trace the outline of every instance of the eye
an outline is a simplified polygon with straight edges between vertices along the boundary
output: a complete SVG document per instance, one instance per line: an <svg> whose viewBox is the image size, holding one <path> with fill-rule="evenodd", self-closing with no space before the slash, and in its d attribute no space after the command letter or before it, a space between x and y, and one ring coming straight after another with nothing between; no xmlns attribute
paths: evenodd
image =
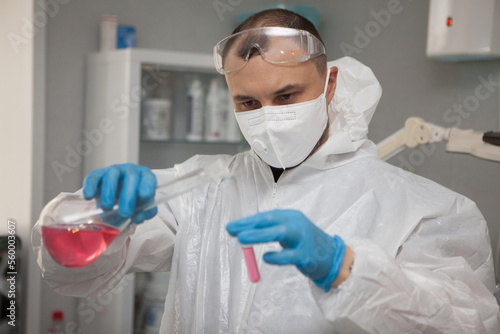
<svg viewBox="0 0 500 334"><path fill-rule="evenodd" d="M277 103L280 104L289 104L296 100L296 94L292 93L287 93L289 94L283 94L278 96L277 99Z"/></svg>
<svg viewBox="0 0 500 334"><path fill-rule="evenodd" d="M255 105L256 101L254 100L250 100L252 101L247 101L242 103L243 106L247 108L249 108Z"/></svg>
<svg viewBox="0 0 500 334"><path fill-rule="evenodd" d="M260 108L260 104L259 101L255 100L250 100L240 103L240 111L245 111L252 110Z"/></svg>

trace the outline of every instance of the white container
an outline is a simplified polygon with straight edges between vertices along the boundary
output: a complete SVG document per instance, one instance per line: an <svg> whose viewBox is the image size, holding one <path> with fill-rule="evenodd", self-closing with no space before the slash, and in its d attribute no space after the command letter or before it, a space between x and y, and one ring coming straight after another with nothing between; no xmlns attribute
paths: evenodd
<svg viewBox="0 0 500 334"><path fill-rule="evenodd" d="M117 49L117 37L118 17L113 15L105 15L101 17L100 26L100 51L109 51Z"/></svg>
<svg viewBox="0 0 500 334"><path fill-rule="evenodd" d="M198 77L194 77L191 81L189 85L187 96L187 132L186 139L190 141L201 141L203 138L203 112L204 114L203 105L204 95L201 81Z"/></svg>
<svg viewBox="0 0 500 334"><path fill-rule="evenodd" d="M171 113L171 107L172 103L170 99L162 99L152 98L150 99L146 99L143 104L142 125L142 138L146 140L166 140L170 139Z"/></svg>
<svg viewBox="0 0 500 334"><path fill-rule="evenodd" d="M205 141L221 141L225 140L225 135L226 119L225 114L227 114L223 98L221 94L221 88L219 80L217 78L213 78L210 84L209 90L207 95L207 99L205 111Z"/></svg>
<svg viewBox="0 0 500 334"><path fill-rule="evenodd" d="M450 61L469 60L488 59L500 57L500 0L430 0L429 13L427 43L427 57Z"/></svg>

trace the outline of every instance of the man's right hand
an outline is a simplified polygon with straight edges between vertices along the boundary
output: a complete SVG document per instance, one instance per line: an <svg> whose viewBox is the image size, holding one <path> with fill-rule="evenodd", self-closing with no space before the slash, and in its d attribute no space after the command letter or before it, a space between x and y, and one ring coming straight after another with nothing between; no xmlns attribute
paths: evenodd
<svg viewBox="0 0 500 334"><path fill-rule="evenodd" d="M140 223L155 216L157 212L157 207L144 212L134 213L136 205L141 205L145 203L153 203L157 181L155 176L149 168L133 164L128 163L126 164L114 165L93 171L87 175L84 181L83 190L83 194L86 199L96 198L100 203L103 209L111 209L117 199L119 206L119 215L125 218L129 218L134 214L132 221L135 223Z"/></svg>

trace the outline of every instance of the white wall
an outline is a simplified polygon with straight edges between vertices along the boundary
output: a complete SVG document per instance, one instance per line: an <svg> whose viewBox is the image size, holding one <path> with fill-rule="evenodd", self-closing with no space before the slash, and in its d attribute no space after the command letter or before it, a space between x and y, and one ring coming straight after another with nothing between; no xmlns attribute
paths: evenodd
<svg viewBox="0 0 500 334"><path fill-rule="evenodd" d="M45 38L44 25L40 24L34 33L28 22L33 22L33 14L39 10L31 0L23 1L0 1L0 72L2 76L0 83L0 121L2 125L0 133L0 218L0 234L6 234L9 219L14 219L16 235L21 239L22 247L16 245L15 252L21 256L21 263L16 263L16 293L17 301L15 314L18 333L40 333L40 320L41 280L39 270L34 261L34 257L30 245L30 233L33 223L41 208L43 187L44 133L44 65ZM30 295L29 304L26 298Z"/></svg>

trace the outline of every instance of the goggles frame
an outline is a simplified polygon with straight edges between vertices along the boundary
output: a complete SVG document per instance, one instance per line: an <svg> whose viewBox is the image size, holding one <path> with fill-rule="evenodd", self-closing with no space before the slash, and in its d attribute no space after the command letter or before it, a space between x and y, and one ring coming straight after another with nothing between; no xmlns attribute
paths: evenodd
<svg viewBox="0 0 500 334"><path fill-rule="evenodd" d="M223 74L229 73L240 69L245 66L248 61L254 54L254 50L258 51L264 60L274 64L279 64L299 62L303 62L321 55L326 55L326 49L323 43L315 36L307 31L298 29L281 27L259 27L242 31L231 35L218 42L214 47L213 53L215 66L218 73ZM274 60L269 51L266 55L266 43L272 38L281 37L288 38L292 47L286 50L282 50L277 54L284 55L286 53L292 58L283 60ZM232 67L228 69L224 69L224 63L229 52L239 39L242 39L238 51L234 56L241 59L241 64ZM290 50L300 51L294 52Z"/></svg>

